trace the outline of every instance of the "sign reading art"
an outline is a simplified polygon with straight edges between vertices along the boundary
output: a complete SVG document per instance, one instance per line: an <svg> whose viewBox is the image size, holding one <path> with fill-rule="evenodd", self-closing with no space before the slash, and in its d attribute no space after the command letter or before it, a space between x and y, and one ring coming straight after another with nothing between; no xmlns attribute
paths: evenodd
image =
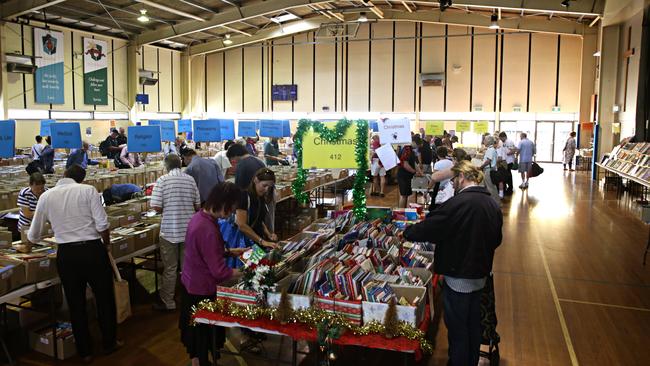
<svg viewBox="0 0 650 366"><path fill-rule="evenodd" d="M478 121L474 123L474 132L478 134L480 133L481 134L488 133L489 129L489 125L488 121Z"/></svg>
<svg viewBox="0 0 650 366"><path fill-rule="evenodd" d="M161 130L159 126L128 126L128 140L127 144L128 152L138 153L151 152L159 152L162 150L161 145Z"/></svg>
<svg viewBox="0 0 650 366"><path fill-rule="evenodd" d="M35 99L36 103L51 104L64 104L64 33L53 31L46 29L34 28L34 48L35 62L37 67L34 78L35 86Z"/></svg>
<svg viewBox="0 0 650 366"><path fill-rule="evenodd" d="M77 149L82 147L80 123L76 122L68 122L64 123L54 123L50 125L52 146L54 148L62 148Z"/></svg>
<svg viewBox="0 0 650 366"><path fill-rule="evenodd" d="M456 124L456 131L459 132L467 132L471 131L471 122L467 121L457 121Z"/></svg>
<svg viewBox="0 0 650 366"><path fill-rule="evenodd" d="M444 122L442 121L426 121L425 124L425 132L427 135L436 136L442 136L444 132Z"/></svg>
<svg viewBox="0 0 650 366"><path fill-rule="evenodd" d="M329 142L324 139L311 128L304 134L302 142L303 152L303 166L305 169L312 168L321 168L325 169L338 168L345 168L358 169L358 164L356 160L355 149L357 142L357 128L353 123L346 131L343 136L339 141ZM336 122L328 122L323 124L328 128L334 128Z"/></svg>
<svg viewBox="0 0 650 366"><path fill-rule="evenodd" d="M4 120L0 122L0 158L13 158L15 151L15 120Z"/></svg>
<svg viewBox="0 0 650 366"><path fill-rule="evenodd" d="M221 119L219 120L220 132L220 136L221 140L234 140L235 138L235 133L234 120L230 119Z"/></svg>
<svg viewBox="0 0 650 366"><path fill-rule="evenodd" d="M84 67L84 104L91 105L108 105L107 77L108 60L107 57L107 42L101 40L89 38L84 38L83 43L84 55L83 53Z"/></svg>

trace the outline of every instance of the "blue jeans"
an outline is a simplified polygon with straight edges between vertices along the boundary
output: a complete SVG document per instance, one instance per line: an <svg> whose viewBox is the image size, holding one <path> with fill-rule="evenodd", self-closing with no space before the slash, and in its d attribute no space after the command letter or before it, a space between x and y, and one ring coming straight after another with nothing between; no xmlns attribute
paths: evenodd
<svg viewBox="0 0 650 366"><path fill-rule="evenodd" d="M482 334L481 334L480 311L481 290L470 293L460 293L453 290L445 283L443 292L444 314L444 319L448 332L448 355L449 359L448 366L475 366L478 364Z"/></svg>

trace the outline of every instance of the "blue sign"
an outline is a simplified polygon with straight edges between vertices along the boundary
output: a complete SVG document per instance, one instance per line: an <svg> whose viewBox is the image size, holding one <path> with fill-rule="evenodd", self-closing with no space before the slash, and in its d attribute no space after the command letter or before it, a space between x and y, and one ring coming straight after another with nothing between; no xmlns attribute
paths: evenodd
<svg viewBox="0 0 650 366"><path fill-rule="evenodd" d="M15 120L2 120L0 123L0 158L10 158L14 157L15 149Z"/></svg>
<svg viewBox="0 0 650 366"><path fill-rule="evenodd" d="M41 120L40 123L40 135L44 137L47 136L51 136L50 129L50 125L56 122L57 121L49 119L47 120Z"/></svg>
<svg viewBox="0 0 650 366"><path fill-rule="evenodd" d="M161 143L161 128L158 126L128 126L128 137L127 146L128 152L138 153L149 152L159 152L162 150Z"/></svg>
<svg viewBox="0 0 650 366"><path fill-rule="evenodd" d="M162 141L174 141L176 136L175 125L173 121L159 120L151 120L148 122L149 126L160 126L161 130L161 135Z"/></svg>
<svg viewBox="0 0 650 366"><path fill-rule="evenodd" d="M375 121L371 121L370 123L369 121L369 127L373 130L371 131L376 132L380 131L378 129L378 123Z"/></svg>
<svg viewBox="0 0 650 366"><path fill-rule="evenodd" d="M64 148L77 149L82 147L81 133L80 124L77 122L67 122L65 123L53 123L50 127L52 146L54 148Z"/></svg>
<svg viewBox="0 0 650 366"><path fill-rule="evenodd" d="M283 120L283 137L289 137L291 136L290 125L290 121L288 120Z"/></svg>
<svg viewBox="0 0 650 366"><path fill-rule="evenodd" d="M239 121L238 126L238 136L241 137L253 137L257 135L257 130L259 122L260 121Z"/></svg>
<svg viewBox="0 0 650 366"><path fill-rule="evenodd" d="M235 138L235 133L234 120L230 119L221 119L219 120L220 128L220 134L221 140L234 140Z"/></svg>
<svg viewBox="0 0 650 366"><path fill-rule="evenodd" d="M284 127L284 121L280 120L260 120L260 136L265 137L276 137L280 138L283 137Z"/></svg>
<svg viewBox="0 0 650 366"><path fill-rule="evenodd" d="M192 130L192 120L190 119L180 119L182 120L178 120L178 132L191 132Z"/></svg>
<svg viewBox="0 0 650 366"><path fill-rule="evenodd" d="M216 142L221 141L221 129L219 120L212 119L210 120L197 120L193 121L193 141L198 142Z"/></svg>
<svg viewBox="0 0 650 366"><path fill-rule="evenodd" d="M136 103L147 105L149 104L149 95L147 94L136 94Z"/></svg>

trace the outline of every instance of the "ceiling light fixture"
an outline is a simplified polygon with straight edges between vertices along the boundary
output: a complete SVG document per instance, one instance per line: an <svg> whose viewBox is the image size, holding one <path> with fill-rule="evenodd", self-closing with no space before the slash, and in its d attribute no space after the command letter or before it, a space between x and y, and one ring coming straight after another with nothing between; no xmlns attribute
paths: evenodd
<svg viewBox="0 0 650 366"><path fill-rule="evenodd" d="M225 34L225 39L223 40L223 44L226 45L230 45L234 42L230 39L231 37L231 35L229 34Z"/></svg>
<svg viewBox="0 0 650 366"><path fill-rule="evenodd" d="M298 19L300 18L296 15L292 13L284 13L286 14L279 15L271 18L270 20L278 24L279 24L292 20Z"/></svg>
<svg viewBox="0 0 650 366"><path fill-rule="evenodd" d="M358 18L358 22L368 22L368 19L365 12L361 12Z"/></svg>
<svg viewBox="0 0 650 366"><path fill-rule="evenodd" d="M570 3L570 0L564 0L561 2L561 6L566 7L564 8L568 8Z"/></svg>
<svg viewBox="0 0 650 366"><path fill-rule="evenodd" d="M493 13L491 17L491 23L489 27L491 29L500 29L500 25L498 23L498 15L495 13Z"/></svg>
<svg viewBox="0 0 650 366"><path fill-rule="evenodd" d="M137 18L138 21L144 23L149 22L150 18L146 15L147 11L146 9L141 9L140 12L141 15Z"/></svg>

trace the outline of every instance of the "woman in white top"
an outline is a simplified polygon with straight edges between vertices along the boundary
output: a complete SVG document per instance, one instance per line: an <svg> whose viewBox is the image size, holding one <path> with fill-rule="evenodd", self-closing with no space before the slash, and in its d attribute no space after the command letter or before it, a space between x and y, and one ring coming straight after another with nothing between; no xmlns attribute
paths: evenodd
<svg viewBox="0 0 650 366"><path fill-rule="evenodd" d="M493 197L498 203L502 197L503 199L503 188L500 194L496 186L499 182L494 182L497 174L497 166L498 154L496 149L497 145L496 139L492 136L488 135L484 138L484 143L486 147L486 150L484 154L483 163L480 167L483 171L485 176L484 183L486 187Z"/></svg>

